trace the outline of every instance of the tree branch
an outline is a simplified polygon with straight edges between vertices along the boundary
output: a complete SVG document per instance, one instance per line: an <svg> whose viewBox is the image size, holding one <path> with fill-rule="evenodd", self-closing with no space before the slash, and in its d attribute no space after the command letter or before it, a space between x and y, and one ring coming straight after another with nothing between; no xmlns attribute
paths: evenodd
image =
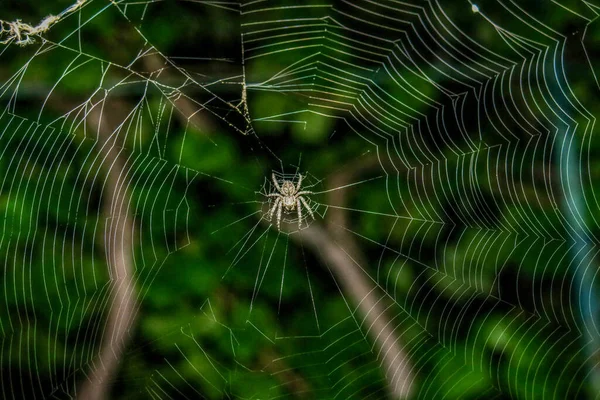
<svg viewBox="0 0 600 400"><path fill-rule="evenodd" d="M379 349L379 356L382 357L390 393L393 399L407 399L412 392L414 378L409 358L403 347L391 321L387 315L381 293L377 290L377 286L364 270L367 268L368 263L353 235L347 230L340 228L347 226L348 222L346 206L348 201L349 185L367 171L376 168L382 168L377 156L371 156L354 164L350 168L341 170L330 177L327 185L329 190L327 203L339 206L329 208L327 221L328 233L323 229L315 227L312 232L303 231L303 241L317 250L336 273L338 278L357 304L369 327L368 332Z"/></svg>
<svg viewBox="0 0 600 400"><path fill-rule="evenodd" d="M368 333L378 349L378 354L384 366L390 395L395 399L406 399L411 395L413 387L413 379L412 366L390 319L386 314L384 296L377 290L377 286L364 270L367 269L368 262L351 234L338 226L347 226L346 210L338 208L329 208L327 227L315 221L307 228L295 232L289 237L294 241L306 247L330 268L345 294L351 298L363 317L368 328ZM348 188L341 188L351 182L356 176L381 165L376 157L369 157L332 176L328 183L328 188L338 188L329 192L328 204L335 204L342 207L346 204ZM286 223L282 225L282 230L290 232L296 228Z"/></svg>
<svg viewBox="0 0 600 400"><path fill-rule="evenodd" d="M115 135L110 136L114 129L106 116L114 116L113 121L119 121L118 116L124 108L117 104L106 101L105 106L111 110L103 112L98 105L90 112L87 123L98 132L98 150L102 156L107 169L106 182L103 198L103 207L105 218L104 238L109 270L112 299L99 356L92 363L92 369L81 386L77 397L82 400L99 400L106 399L126 345L130 331L134 324L136 313L132 258L133 223L128 209L130 198L127 183L123 181L127 175L124 161L120 153L121 146L115 143Z"/></svg>
<svg viewBox="0 0 600 400"><path fill-rule="evenodd" d="M344 293L350 296L368 325L368 333L379 349L378 354L382 357L390 393L394 399L405 399L411 394L413 380L410 363L390 320L385 313L385 308L381 301L382 297L376 290L376 286L362 270L367 264L357 247L350 247L349 243L343 244L334 239L319 223L313 223L307 228L293 234L290 238L304 245L320 258L322 262L331 268ZM353 256L345 249L352 249Z"/></svg>

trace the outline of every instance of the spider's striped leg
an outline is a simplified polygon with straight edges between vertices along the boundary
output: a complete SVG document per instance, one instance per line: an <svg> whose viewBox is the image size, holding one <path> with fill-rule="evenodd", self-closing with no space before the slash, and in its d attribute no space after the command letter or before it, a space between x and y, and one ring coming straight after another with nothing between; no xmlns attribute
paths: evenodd
<svg viewBox="0 0 600 400"><path fill-rule="evenodd" d="M296 190L294 191L298 192L300 190L303 177L300 173L298 182L296 186Z"/></svg>
<svg viewBox="0 0 600 400"><path fill-rule="evenodd" d="M281 218L282 212L282 203L283 202L279 201L277 215L277 225L279 231L280 229Z"/></svg>
<svg viewBox="0 0 600 400"><path fill-rule="evenodd" d="M301 229L302 213L301 203L298 197L296 200L297 205L298 221L298 228Z"/></svg>
<svg viewBox="0 0 600 400"><path fill-rule="evenodd" d="M282 198L278 197L273 206L270 210L269 213L269 221L272 220L273 215L278 206L281 202L281 199Z"/></svg>
<svg viewBox="0 0 600 400"><path fill-rule="evenodd" d="M306 208L309 213L313 219L314 220L315 218L312 210L306 201L303 197L300 196L296 198L303 203L302 204L306 207ZM299 207L299 204L298 205Z"/></svg>
<svg viewBox="0 0 600 400"><path fill-rule="evenodd" d="M281 193L281 188L278 183L274 173L272 173L272 180L277 190L277 191Z"/></svg>
<svg viewBox="0 0 600 400"><path fill-rule="evenodd" d="M299 196L304 195L313 194L313 192L311 191L303 191L296 193L295 196Z"/></svg>

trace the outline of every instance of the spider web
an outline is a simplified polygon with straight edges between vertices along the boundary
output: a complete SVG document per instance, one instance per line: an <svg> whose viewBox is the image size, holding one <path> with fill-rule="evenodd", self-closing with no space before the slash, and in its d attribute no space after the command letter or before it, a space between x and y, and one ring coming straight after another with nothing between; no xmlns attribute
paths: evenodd
<svg viewBox="0 0 600 400"><path fill-rule="evenodd" d="M590 45L598 8L587 2L554 2L538 7L500 1L476 5L468 3L330 0L295 4L285 1L85 1L68 9L27 47L10 40L0 51L4 74L0 91L0 205L4 214L0 247L4 265L0 319L3 398L75 397L81 384L97 366L112 301L120 281L113 253L132 246L134 315L123 319L132 324L114 395L123 398L383 398L409 392L413 398L579 398L597 389L596 265L599 206L594 187L595 122L592 93L598 89ZM296 212L283 215L286 228L279 231L266 215L273 204L271 175L296 182L301 173L315 221L306 212L299 230ZM352 260L341 274L329 252ZM353 275L368 287L365 293L350 290Z"/></svg>

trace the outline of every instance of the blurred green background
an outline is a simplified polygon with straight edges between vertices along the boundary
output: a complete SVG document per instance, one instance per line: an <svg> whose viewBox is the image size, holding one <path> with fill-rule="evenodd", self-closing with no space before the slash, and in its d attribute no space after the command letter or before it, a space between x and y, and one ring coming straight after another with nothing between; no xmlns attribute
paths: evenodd
<svg viewBox="0 0 600 400"><path fill-rule="evenodd" d="M317 218L304 221L329 233L333 245L361 259L347 268L358 269L378 300L412 371L411 399L559 399L597 397L596 273L597 269L599 147L594 122L600 103L596 77L599 35L597 7L583 2L480 3L476 14L469 2L325 1L318 2L108 1L86 1L28 46L0 46L0 187L2 284L0 288L0 386L3 398L72 398L114 338L106 334L120 277L109 265L128 259L133 284L126 292L135 302L136 319L125 319L127 344L109 384L109 398L310 399L375 399L391 397L383 356L369 320L318 247L308 245L298 232L279 232L264 219L273 170L295 179L302 172ZM2 1L0 20L34 23L70 7L71 1Z"/></svg>

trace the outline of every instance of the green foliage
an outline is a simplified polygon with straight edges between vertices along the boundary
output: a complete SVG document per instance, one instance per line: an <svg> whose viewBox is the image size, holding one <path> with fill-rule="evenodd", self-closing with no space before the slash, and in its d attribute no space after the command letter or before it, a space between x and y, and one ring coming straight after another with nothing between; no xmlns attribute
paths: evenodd
<svg viewBox="0 0 600 400"><path fill-rule="evenodd" d="M318 207L319 225L337 208L346 208L347 225L330 228L351 234L368 262L360 266L375 285L415 369L415 385L424 399L492 398L503 395L517 399L574 398L587 388L575 302L558 288L573 284L570 237L559 207L563 197L548 147L535 147L551 136L538 136L496 116L469 116L470 127L452 125L459 96L447 97L457 83L447 65L409 57L402 27L390 37L384 57L375 57L383 44L373 45L373 54L360 53L351 46L358 38L343 37L320 2L295 9L294 20L310 19L319 31L292 52L279 42L269 49L281 56L274 61L253 58L251 50L240 61L241 41L251 48L253 35L240 36L247 24L262 24L260 13L230 13L227 2L211 8L199 2L155 2L112 5L96 2L60 23L47 35L62 46L34 57L32 48L6 50L11 59L0 67L0 76L5 80L26 64L21 79L0 95L0 101L12 111L0 116L0 255L3 283L0 287L0 359L3 383L21 376L22 387L11 387L13 395L73 393L99 352L110 307L112 278L107 263L106 231L121 215L132 217L135 290L139 314L114 384L112 398L289 398L307 391L306 398L373 398L386 396L387 384L382 359L360 311L340 279L316 252L262 221L271 172L304 173ZM107 204L105 197L112 160L102 159L97 132L72 111L86 100L89 108L103 97L105 88L122 103L113 132L124 160L118 188L127 192L129 204ZM449 16L488 49L515 57L498 28L466 12L465 4L443 5ZM578 70L569 70L574 95L596 116L600 103ZM253 135L243 136L228 124L239 116L242 84L246 84ZM353 171L344 205L330 204L330 179L341 171ZM290 83L276 74L303 59L309 59L302 90L288 91ZM191 99L201 123L168 112L178 98L169 92L175 87ZM352 126L369 100L389 106L413 124L406 126L378 111ZM162 76L136 57L142 49L153 55L164 54L187 75L169 65ZM555 8L542 18L558 30L566 30L579 19ZM334 61L352 65L361 90L355 92L332 66ZM600 177L600 162L580 154L592 180ZM533 115L541 120L547 107L537 94L518 106L540 104ZM593 154L600 148L597 135L581 137L581 129L575 132ZM273 21L289 16L286 0L268 14ZM528 28L511 18L504 29L527 36ZM589 226L600 219L597 202L587 202ZM586 199L600 198L599 186L583 181ZM49 14L55 9L26 0L23 7ZM481 67L465 51L463 69ZM286 22L284 32L301 37L303 32ZM436 126L440 136L426 137L424 126ZM490 77L480 72L468 85L478 85ZM518 88L509 76L503 94ZM545 135L550 127L534 127ZM490 16L502 12L490 6ZM17 90L18 100L6 94ZM166 65L159 55L158 69Z"/></svg>

